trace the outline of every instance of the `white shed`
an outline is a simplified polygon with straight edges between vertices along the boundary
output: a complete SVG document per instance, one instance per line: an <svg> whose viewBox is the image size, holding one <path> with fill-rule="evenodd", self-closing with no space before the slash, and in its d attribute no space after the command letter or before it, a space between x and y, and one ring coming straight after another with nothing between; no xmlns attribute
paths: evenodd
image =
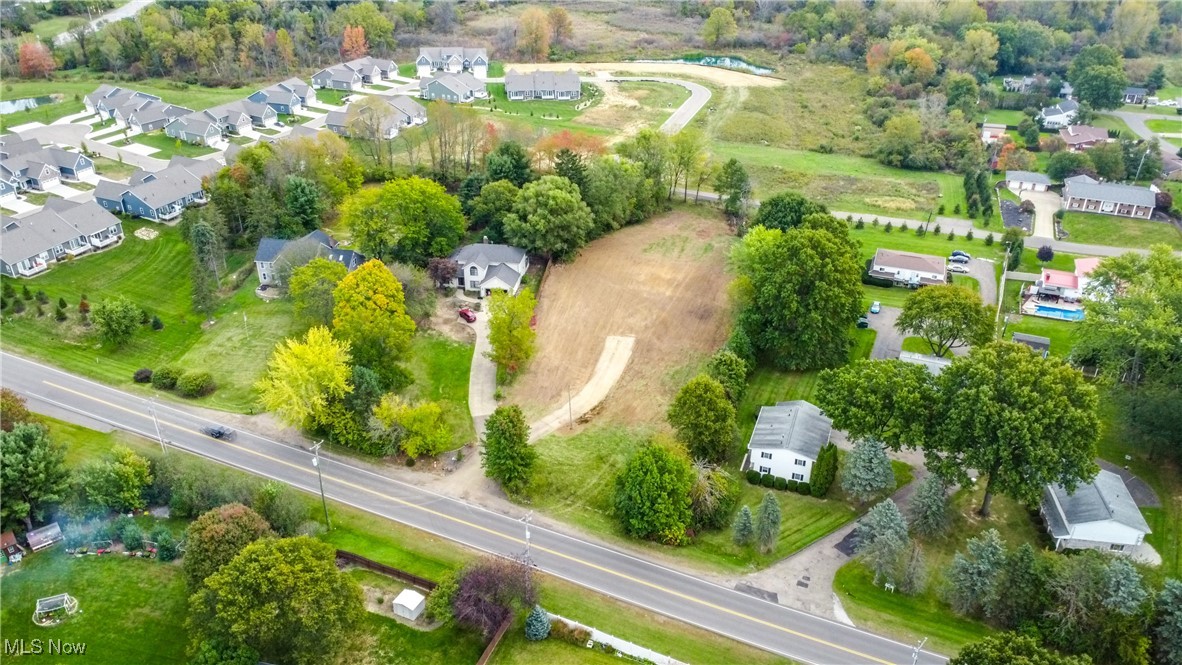
<svg viewBox="0 0 1182 665"><path fill-rule="evenodd" d="M424 610L425 606L425 596L412 589L405 589L393 600L393 611L399 616L411 620L417 620Z"/></svg>

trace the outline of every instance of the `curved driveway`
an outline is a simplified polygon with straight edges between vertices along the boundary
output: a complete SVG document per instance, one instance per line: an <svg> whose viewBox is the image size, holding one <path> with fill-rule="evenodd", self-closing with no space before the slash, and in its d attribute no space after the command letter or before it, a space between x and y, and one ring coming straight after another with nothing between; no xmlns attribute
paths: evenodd
<svg viewBox="0 0 1182 665"><path fill-rule="evenodd" d="M90 21L90 31L96 31L106 23L132 17L154 2L154 0L130 0L128 3L96 18ZM54 39L55 45L61 46L73 40L74 36L68 30L57 35Z"/></svg>
<svg viewBox="0 0 1182 665"><path fill-rule="evenodd" d="M804 663L943 664L945 657L921 651L913 662L913 647L710 583L610 547L535 525L531 530L530 560L540 570L609 596ZM440 536L478 550L518 558L526 548L521 515L504 515L392 479L347 461L322 456L323 488L329 498ZM169 445L315 494L318 482L307 450L240 430L236 442L220 442L200 433L200 428L210 423L188 406L159 404L156 408L162 435ZM146 399L6 353L2 353L4 385L27 396L35 409L48 404L154 440L155 435Z"/></svg>
<svg viewBox="0 0 1182 665"><path fill-rule="evenodd" d="M1165 173L1182 169L1182 158L1178 157L1179 145L1165 138L1149 129L1145 122L1154 119L1175 121L1182 127L1182 116L1172 115L1149 114L1123 111L1112 111L1106 114L1111 115L1120 119L1136 134L1145 139L1151 139L1156 138L1160 143Z"/></svg>
<svg viewBox="0 0 1182 665"><path fill-rule="evenodd" d="M690 96L660 127L661 131L668 134L674 134L686 126L706 104L711 99L711 93L709 89L697 83L684 80L660 77L641 76L637 77L607 77L608 81L647 81L675 85L685 88L690 92Z"/></svg>

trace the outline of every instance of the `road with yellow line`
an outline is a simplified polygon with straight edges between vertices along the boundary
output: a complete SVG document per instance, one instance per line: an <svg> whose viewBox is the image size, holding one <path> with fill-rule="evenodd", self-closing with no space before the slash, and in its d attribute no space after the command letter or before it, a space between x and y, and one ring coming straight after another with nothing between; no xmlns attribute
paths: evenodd
<svg viewBox="0 0 1182 665"><path fill-rule="evenodd" d="M731 590L611 548L535 525L530 531L530 559L540 570L615 598L804 663L934 665L947 662L945 658L871 633ZM321 458L325 493L329 498L408 525L479 550L506 556L520 556L526 549L525 530L519 516L504 515L383 476L349 462ZM66 410L155 440L156 432L148 400L5 352L0 355L0 384L28 396L32 408ZM157 403L155 410L161 433L170 446L314 493L318 483L308 450L240 430L234 442L218 441L200 432L212 422L182 407Z"/></svg>

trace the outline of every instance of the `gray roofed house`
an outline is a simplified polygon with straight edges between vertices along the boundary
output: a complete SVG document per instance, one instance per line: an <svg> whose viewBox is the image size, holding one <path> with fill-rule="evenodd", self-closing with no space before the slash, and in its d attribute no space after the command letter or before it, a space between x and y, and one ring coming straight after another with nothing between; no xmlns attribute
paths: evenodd
<svg viewBox="0 0 1182 665"><path fill-rule="evenodd" d="M900 351L899 360L912 364L920 365L924 367L933 375L938 376L951 364L952 358L945 358L930 354L926 354L904 351Z"/></svg>
<svg viewBox="0 0 1182 665"><path fill-rule="evenodd" d="M0 138L0 179L11 184L13 189L12 193L22 190L33 189L43 190L63 180L79 180L84 176L93 173L93 161L79 152L65 150L56 146L41 146L36 140L23 139L18 136Z"/></svg>
<svg viewBox="0 0 1182 665"><path fill-rule="evenodd" d="M1046 358L1051 347L1051 340L1047 337L1017 332L1012 334L1012 341L1018 343L1023 344L1029 347L1038 354Z"/></svg>
<svg viewBox="0 0 1182 665"><path fill-rule="evenodd" d="M66 257L76 257L91 251L108 247L119 242L124 237L120 220L92 201L82 203L59 199L50 199L40 211L17 220L6 216L0 219L0 272L13 277L30 277L48 269L50 264Z"/></svg>
<svg viewBox="0 0 1182 665"><path fill-rule="evenodd" d="M916 287L923 285L942 284L947 283L947 271L945 259L941 257L879 248L873 258L868 274L874 277L891 280L901 285Z"/></svg>
<svg viewBox="0 0 1182 665"><path fill-rule="evenodd" d="M1046 175L1039 173L1024 171L1005 171L1005 179L1007 186L1021 190L1046 191L1048 187L1052 184L1050 179Z"/></svg>
<svg viewBox="0 0 1182 665"><path fill-rule="evenodd" d="M487 97L487 89L485 83L466 72L456 74L441 72L432 77L422 78L420 82L420 97L428 101L440 99L454 103L464 103Z"/></svg>
<svg viewBox="0 0 1182 665"><path fill-rule="evenodd" d="M208 201L203 185L204 179L212 176L223 167L215 160L200 160L174 155L167 168L155 173L138 171L132 175L127 186L100 181L95 191L95 202L109 210L162 222L171 220L179 216L187 205L201 205Z"/></svg>
<svg viewBox="0 0 1182 665"><path fill-rule="evenodd" d="M1125 88L1123 92L1122 99L1125 104L1140 104L1145 102L1145 99L1149 92L1147 88L1130 86Z"/></svg>
<svg viewBox="0 0 1182 665"><path fill-rule="evenodd" d="M303 106L315 101L315 91L311 86L300 79L294 77L256 92L247 98L252 101L269 105L278 114L294 114Z"/></svg>
<svg viewBox="0 0 1182 665"><path fill-rule="evenodd" d="M123 116L127 125L131 129L146 132L164 128L173 119L194 113L192 109L155 101L146 101L146 102L117 110L117 114Z"/></svg>
<svg viewBox="0 0 1182 665"><path fill-rule="evenodd" d="M481 299L494 291L503 291L513 294L517 293L529 266L528 256L525 250L512 246L485 242L464 246L454 252L450 258L457 263L458 268L457 275L450 286L468 291L475 291Z"/></svg>
<svg viewBox="0 0 1182 665"><path fill-rule="evenodd" d="M416 60L416 73L419 78L430 77L435 71L442 71L451 73L470 72L476 77L482 79L487 78L487 72L489 61L486 49L482 48L460 47L420 47L418 56Z"/></svg>
<svg viewBox="0 0 1182 665"><path fill-rule="evenodd" d="M367 56L342 63L347 67L357 72L362 78L363 82L369 84L386 80L397 74L397 66L392 60Z"/></svg>
<svg viewBox="0 0 1182 665"><path fill-rule="evenodd" d="M388 103L404 116L403 121L405 125L420 125L427 122L426 108L416 100L406 95L398 95L396 96L387 98Z"/></svg>
<svg viewBox="0 0 1182 665"><path fill-rule="evenodd" d="M1121 476L1116 473L1101 469L1093 481L1081 483L1071 494L1061 485L1047 485L1044 491L1040 512L1046 521L1048 530L1055 542L1055 549L1095 549L1113 552L1131 553L1144 542L1144 536L1152 532Z"/></svg>
<svg viewBox="0 0 1182 665"><path fill-rule="evenodd" d="M363 83L362 76L356 71L344 65L340 64L320 71L313 75L312 84L314 88L324 88L349 91L359 89Z"/></svg>
<svg viewBox="0 0 1182 665"><path fill-rule="evenodd" d="M366 261L366 256L354 250L338 248L336 241L323 231L317 229L298 239L261 238L254 260L261 285L280 285L282 278L282 273L286 267L298 267L317 257L321 257L343 264L350 273Z"/></svg>
<svg viewBox="0 0 1182 665"><path fill-rule="evenodd" d="M1143 219L1150 219L1156 203L1156 194L1148 188L1110 183L1102 183L1086 175L1079 175L1064 179L1062 205L1065 210L1096 213Z"/></svg>
<svg viewBox="0 0 1182 665"><path fill-rule="evenodd" d="M198 145L214 145L221 141L223 132L221 124L214 118L202 113L194 113L173 120L165 126L164 132L167 136Z"/></svg>
<svg viewBox="0 0 1182 665"><path fill-rule="evenodd" d="M84 106L88 111L101 114L109 118L113 117L117 109L139 100L161 101L161 97L138 91L105 84L100 84L94 92L84 97Z"/></svg>
<svg viewBox="0 0 1182 665"><path fill-rule="evenodd" d="M262 136L260 140L267 143L278 143L286 140L302 138L315 138L319 134L319 130L302 124L298 124L291 127L289 132L280 136Z"/></svg>
<svg viewBox="0 0 1182 665"><path fill-rule="evenodd" d="M1073 151L1080 151L1100 143L1107 143L1110 139L1106 129L1085 125L1072 125L1059 129L1059 135L1064 141L1069 149Z"/></svg>
<svg viewBox="0 0 1182 665"><path fill-rule="evenodd" d="M829 441L833 422L816 406L804 400L779 402L774 406L762 406L747 447L748 451L742 466L743 470L755 469L762 474L769 473L775 476L807 483L811 476L811 470L821 450Z"/></svg>
<svg viewBox="0 0 1182 665"><path fill-rule="evenodd" d="M393 113L384 123L382 130L382 137L388 140L396 137L402 128L425 123L426 119L426 109L416 101L403 95L393 97L381 98L389 104ZM330 130L342 136L349 136L349 123L352 118L351 113L368 111L368 107L350 105L342 111L329 111L325 119L325 127Z"/></svg>
<svg viewBox="0 0 1182 665"><path fill-rule="evenodd" d="M1056 129L1073 124L1078 112L1079 107L1078 103L1073 100L1065 100L1054 106L1043 108L1040 112L1040 118L1045 129Z"/></svg>
<svg viewBox="0 0 1182 665"><path fill-rule="evenodd" d="M581 98L581 79L573 69L569 69L565 72L539 71L519 73L512 69L505 73L504 82L507 99L512 101L533 99L552 100L575 100Z"/></svg>

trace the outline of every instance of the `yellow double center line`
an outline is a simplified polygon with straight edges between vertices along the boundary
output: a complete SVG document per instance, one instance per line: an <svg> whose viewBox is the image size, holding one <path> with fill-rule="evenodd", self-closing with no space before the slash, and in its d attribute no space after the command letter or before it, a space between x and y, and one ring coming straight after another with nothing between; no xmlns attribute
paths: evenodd
<svg viewBox="0 0 1182 665"><path fill-rule="evenodd" d="M531 545L534 549L669 595L822 645L867 661L884 665L893 665L891 662L761 619L610 569L549 548ZM325 479L380 498L516 543L525 544L521 539L456 517L325 474ZM276 458L261 452L211 437L202 432L160 419L161 423L176 429L207 438L220 444L308 474L314 473L307 467ZM148 415L48 381L43 381L46 385L139 417L150 419Z"/></svg>

